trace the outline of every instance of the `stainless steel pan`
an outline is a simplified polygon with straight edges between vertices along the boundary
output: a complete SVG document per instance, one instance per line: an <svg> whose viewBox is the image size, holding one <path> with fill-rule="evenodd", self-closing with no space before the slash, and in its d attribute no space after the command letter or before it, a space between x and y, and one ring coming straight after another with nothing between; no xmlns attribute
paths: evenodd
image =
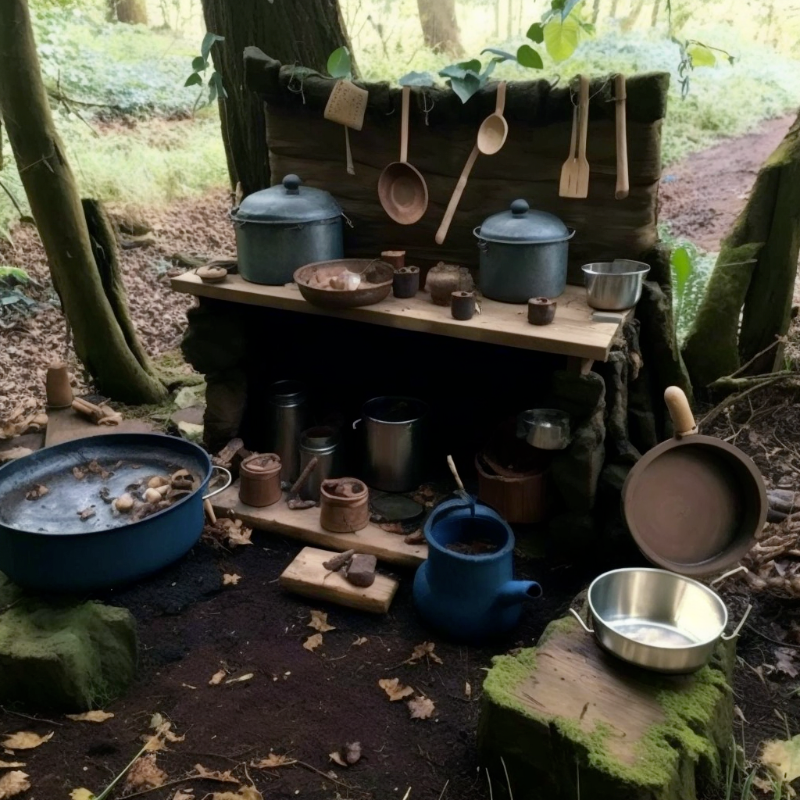
<svg viewBox="0 0 800 800"><path fill-rule="evenodd" d="M586 631L593 634L601 646L611 654L634 665L662 673L689 673L698 670L708 662L719 639L728 640L737 637L749 614L749 607L733 633L729 636L724 633L728 623L728 613L725 604L713 590L690 578L662 570L650 568L627 568L604 573L593 581L588 592L588 605L593 627L588 626L576 611L572 612Z"/></svg>

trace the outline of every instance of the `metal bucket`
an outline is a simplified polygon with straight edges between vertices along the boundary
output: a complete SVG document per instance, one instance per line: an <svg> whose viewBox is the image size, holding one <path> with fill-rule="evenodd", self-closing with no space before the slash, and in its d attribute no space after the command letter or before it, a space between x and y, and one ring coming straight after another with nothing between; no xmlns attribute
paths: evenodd
<svg viewBox="0 0 800 800"><path fill-rule="evenodd" d="M406 492L417 488L423 480L426 454L429 409L427 404L414 398L385 396L372 399L363 406L362 419L355 422L353 428L363 421L365 441L365 480L369 486L386 492Z"/></svg>

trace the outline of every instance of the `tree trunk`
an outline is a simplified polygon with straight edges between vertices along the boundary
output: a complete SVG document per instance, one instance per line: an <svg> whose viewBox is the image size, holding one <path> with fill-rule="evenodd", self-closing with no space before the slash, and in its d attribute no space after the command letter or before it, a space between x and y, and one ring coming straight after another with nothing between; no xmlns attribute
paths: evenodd
<svg viewBox="0 0 800 800"><path fill-rule="evenodd" d="M705 386L739 368L739 364L751 360L788 330L800 247L800 114L783 141L767 160L757 177L748 202L725 239L685 346L684 357L695 386ZM782 348L772 348L764 357L754 359L746 374L757 374L773 370L782 357Z"/></svg>
<svg viewBox="0 0 800 800"><path fill-rule="evenodd" d="M111 301L104 291L104 282L94 256L92 242L75 180L65 156L63 146L54 126L42 79L26 0L5 0L0 6L0 107L21 179L49 261L51 276L73 335L75 351L93 378L99 390L115 399L131 403L158 402L166 396L166 389L136 357L143 354L137 343L133 352L126 337L136 339L126 313L120 321L115 314L115 307L124 309L124 296L114 291ZM107 256L113 249L113 239L102 244Z"/></svg>
<svg viewBox="0 0 800 800"><path fill-rule="evenodd" d="M139 24L148 25L147 7L146 0L108 0L108 17L109 21L116 21L129 24Z"/></svg>
<svg viewBox="0 0 800 800"><path fill-rule="evenodd" d="M653 7L651 15L651 28L655 28L657 24L660 11L661 0L654 0Z"/></svg>
<svg viewBox="0 0 800 800"><path fill-rule="evenodd" d="M460 32L456 16L455 0L417 0L418 9L425 45L434 51L446 54L452 57L463 57L464 51L460 39Z"/></svg>
<svg viewBox="0 0 800 800"><path fill-rule="evenodd" d="M280 0L271 4L260 0L202 0L207 30L224 36L225 40L214 45L212 55L229 96L227 100L220 99L221 124L232 187L240 184L244 196L270 185L265 110L260 98L244 86L243 50L251 44L284 63L306 67L326 73L328 56L338 47L345 45L352 49L337 0Z"/></svg>
<svg viewBox="0 0 800 800"><path fill-rule="evenodd" d="M599 16L600 8L600 4L601 0L593 0L592 15L592 24L597 25Z"/></svg>

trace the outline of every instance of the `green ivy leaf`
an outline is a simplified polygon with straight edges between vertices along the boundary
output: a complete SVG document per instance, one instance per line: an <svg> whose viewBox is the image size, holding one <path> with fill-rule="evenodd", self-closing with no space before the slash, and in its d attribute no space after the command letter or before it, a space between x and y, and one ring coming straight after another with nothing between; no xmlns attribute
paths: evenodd
<svg viewBox="0 0 800 800"><path fill-rule="evenodd" d="M194 85L202 85L202 78L197 72L193 72L187 79L184 85L186 87Z"/></svg>
<svg viewBox="0 0 800 800"><path fill-rule="evenodd" d="M491 53L497 57L496 61L497 60L501 62L509 60L516 60L516 56L509 52L501 49L495 48L486 48L480 52L482 56L485 53Z"/></svg>
<svg viewBox="0 0 800 800"><path fill-rule="evenodd" d="M685 290L694 268L691 257L686 247L680 247L673 250L671 258L671 263L675 285L676 294L679 300L683 297Z"/></svg>
<svg viewBox="0 0 800 800"><path fill-rule="evenodd" d="M491 60L490 60L486 67L480 75L481 86L485 85L488 79L493 72L496 66L501 61L496 58Z"/></svg>
<svg viewBox="0 0 800 800"><path fill-rule="evenodd" d="M451 88L464 104L481 88L482 84L480 77L472 73L468 73L463 77L451 77L450 82Z"/></svg>
<svg viewBox="0 0 800 800"><path fill-rule="evenodd" d="M192 64L192 69L196 72L203 71L207 69L209 65L207 60L201 56L198 56L193 59Z"/></svg>
<svg viewBox="0 0 800 800"><path fill-rule="evenodd" d="M541 23L538 22L531 25L526 34L527 38L538 44L542 43L544 39L544 29Z"/></svg>
<svg viewBox="0 0 800 800"><path fill-rule="evenodd" d="M714 52L704 45L697 43L689 45L685 50L692 63L692 68L708 66L715 66L717 62Z"/></svg>
<svg viewBox="0 0 800 800"><path fill-rule="evenodd" d="M548 54L558 63L564 61L572 55L578 46L580 34L580 26L572 16L562 20L554 19L547 23L544 28L544 41Z"/></svg>
<svg viewBox="0 0 800 800"><path fill-rule="evenodd" d="M399 80L399 84L402 86L414 86L429 87L435 85L435 80L433 76L430 72L418 72L412 71L403 76Z"/></svg>
<svg viewBox="0 0 800 800"><path fill-rule="evenodd" d="M329 57L327 64L327 69L331 77L339 79L350 79L352 75L352 62L349 50L346 46L342 46L334 51Z"/></svg>
<svg viewBox="0 0 800 800"><path fill-rule="evenodd" d="M525 67L535 69L543 69L543 61L539 53L529 45L524 44L519 47L517 54L517 60L519 64Z"/></svg>
<svg viewBox="0 0 800 800"><path fill-rule="evenodd" d="M214 43L220 41L224 41L224 37L218 35L214 33L207 32L204 37L201 46L201 53L204 60L206 60Z"/></svg>
<svg viewBox="0 0 800 800"><path fill-rule="evenodd" d="M12 277L22 283L28 282L29 276L28 274L24 269L8 266L0 266L0 281L8 277Z"/></svg>
<svg viewBox="0 0 800 800"><path fill-rule="evenodd" d="M209 80L209 103L211 104L216 100L218 92L217 85L213 80Z"/></svg>

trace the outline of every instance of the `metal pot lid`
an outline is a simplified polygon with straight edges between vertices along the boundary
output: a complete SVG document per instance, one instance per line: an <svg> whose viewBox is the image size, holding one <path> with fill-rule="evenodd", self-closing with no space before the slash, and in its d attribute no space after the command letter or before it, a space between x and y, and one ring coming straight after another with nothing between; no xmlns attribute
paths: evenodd
<svg viewBox="0 0 800 800"><path fill-rule="evenodd" d="M495 214L487 218L480 227L475 230L475 235L484 240L516 244L541 244L565 241L571 238L574 233L556 216L547 212L531 210L527 201L523 199L517 199L512 202L509 210Z"/></svg>
<svg viewBox="0 0 800 800"><path fill-rule="evenodd" d="M254 193L246 197L239 206L231 212L232 218L239 222L279 223L305 223L329 220L341 216L342 210L330 193L313 187L301 186L302 180L296 175L286 175L281 184Z"/></svg>

